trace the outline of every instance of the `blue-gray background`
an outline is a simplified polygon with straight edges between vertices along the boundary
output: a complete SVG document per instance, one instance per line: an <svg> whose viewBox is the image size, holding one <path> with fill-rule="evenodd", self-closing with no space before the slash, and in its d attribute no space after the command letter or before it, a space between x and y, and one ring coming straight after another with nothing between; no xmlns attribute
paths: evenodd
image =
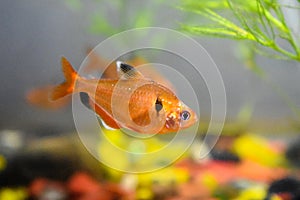
<svg viewBox="0 0 300 200"><path fill-rule="evenodd" d="M24 1L12 0L1 0L0 5L0 54L1 58L0 91L0 129L21 129L38 134L45 134L58 133L72 130L74 126L70 107L57 111L50 112L38 109L28 105L24 99L24 95L29 89L46 84L60 82L63 78L60 70L59 61L62 55L66 56L75 66L79 66L85 57L87 47L96 45L107 37L105 36L91 34L88 30L91 12L100 12L111 8L107 2L86 1L80 11L69 8L62 0L28 0ZM234 119L239 111L246 103L254 104L254 112L253 119L258 122L263 120L284 121L288 122L293 116L292 112L279 96L272 89L250 71L246 69L237 57L236 42L226 40L195 37L205 48L214 60L221 72L225 84L228 102L228 113L229 119ZM298 63L274 60L261 58L259 63L267 72L269 77L300 107L300 67ZM181 11L169 7L165 3L155 7L149 2L136 0L127 2L131 4L125 9L137 10L142 6L147 6L156 13L153 26L172 28L178 28L177 22L183 19ZM112 18L116 18L113 9L110 13Z"/></svg>

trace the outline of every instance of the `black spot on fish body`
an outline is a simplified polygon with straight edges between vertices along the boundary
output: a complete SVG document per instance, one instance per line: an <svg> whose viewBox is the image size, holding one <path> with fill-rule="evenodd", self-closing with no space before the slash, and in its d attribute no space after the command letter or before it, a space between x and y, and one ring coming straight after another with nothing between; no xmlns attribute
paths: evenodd
<svg viewBox="0 0 300 200"><path fill-rule="evenodd" d="M163 106L161 101L157 98L155 104L155 108L157 112L157 113L162 110Z"/></svg>
<svg viewBox="0 0 300 200"><path fill-rule="evenodd" d="M89 102L90 101L89 98L88 94L84 92L80 92L80 99L81 101L87 108L92 109Z"/></svg>

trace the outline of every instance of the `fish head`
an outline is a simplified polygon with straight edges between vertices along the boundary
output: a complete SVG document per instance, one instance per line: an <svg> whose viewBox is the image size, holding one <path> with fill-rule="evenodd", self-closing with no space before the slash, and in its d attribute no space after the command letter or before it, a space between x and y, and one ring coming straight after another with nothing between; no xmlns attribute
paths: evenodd
<svg viewBox="0 0 300 200"><path fill-rule="evenodd" d="M189 127L196 123L198 120L197 114L190 108L178 99L168 99L167 97L163 99L162 103L162 107L164 111L164 118L165 122L164 125L160 131L160 133L163 133L176 132L182 129L188 128Z"/></svg>
<svg viewBox="0 0 300 200"><path fill-rule="evenodd" d="M197 121L197 115L179 99L171 89L171 88L144 77L137 69L128 64L118 61L116 62L118 77L125 83L139 86L134 91L131 95L129 103L129 116L125 115L124 119L118 121L126 121L123 126L135 131L143 133L165 133L176 132L181 129L189 127ZM127 106L119 106L124 108Z"/></svg>

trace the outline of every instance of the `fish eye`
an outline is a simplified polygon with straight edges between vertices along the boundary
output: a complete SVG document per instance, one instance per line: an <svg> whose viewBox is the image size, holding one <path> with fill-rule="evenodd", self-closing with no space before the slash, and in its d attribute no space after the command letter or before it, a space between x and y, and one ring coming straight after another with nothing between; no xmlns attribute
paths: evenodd
<svg viewBox="0 0 300 200"><path fill-rule="evenodd" d="M183 111L181 114L181 119L184 120L188 120L190 117L190 113L187 111Z"/></svg>
<svg viewBox="0 0 300 200"><path fill-rule="evenodd" d="M155 108L158 113L161 109L162 111L163 106L161 101L157 98L155 104Z"/></svg>

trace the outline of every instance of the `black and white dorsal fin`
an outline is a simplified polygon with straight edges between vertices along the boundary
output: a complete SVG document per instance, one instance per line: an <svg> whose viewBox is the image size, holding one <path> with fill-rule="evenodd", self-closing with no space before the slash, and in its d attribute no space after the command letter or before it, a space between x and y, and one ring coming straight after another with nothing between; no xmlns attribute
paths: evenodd
<svg viewBox="0 0 300 200"><path fill-rule="evenodd" d="M132 66L123 62L119 61L117 61L116 64L117 68L117 72L120 79L141 79L145 77L137 70Z"/></svg>

